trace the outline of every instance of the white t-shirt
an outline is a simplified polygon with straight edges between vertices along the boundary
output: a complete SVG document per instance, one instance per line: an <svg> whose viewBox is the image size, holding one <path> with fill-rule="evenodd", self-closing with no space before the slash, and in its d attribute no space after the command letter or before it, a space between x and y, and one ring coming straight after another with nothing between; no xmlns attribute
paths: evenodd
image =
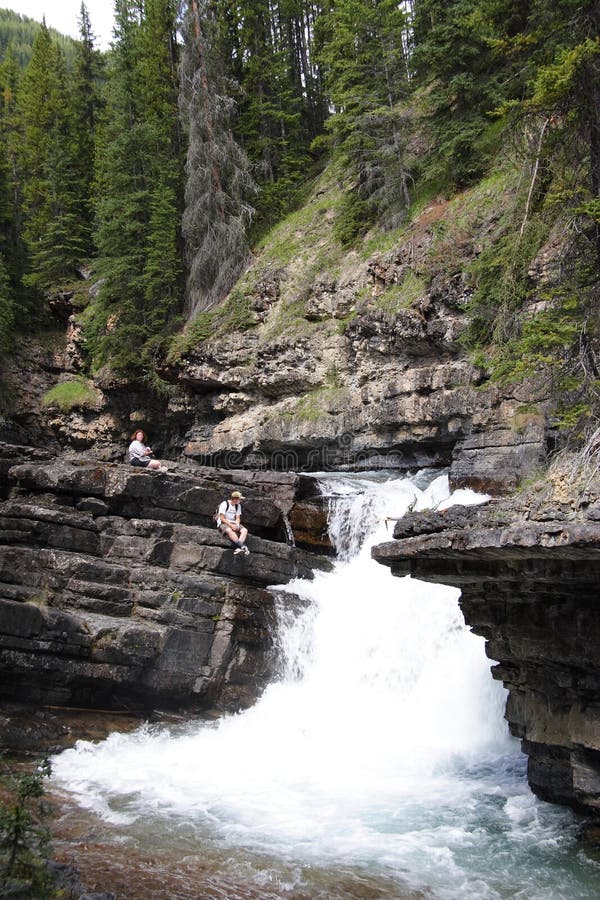
<svg viewBox="0 0 600 900"><path fill-rule="evenodd" d="M219 506L219 514L224 515L227 520L231 522L235 522L238 515L241 515L241 508L240 504L233 504L228 500L224 500ZM223 524L220 518L219 520L219 525Z"/></svg>
<svg viewBox="0 0 600 900"><path fill-rule="evenodd" d="M131 442L129 449L129 454L130 460L135 459L147 459L149 454L145 454L146 446L143 442L136 440Z"/></svg>

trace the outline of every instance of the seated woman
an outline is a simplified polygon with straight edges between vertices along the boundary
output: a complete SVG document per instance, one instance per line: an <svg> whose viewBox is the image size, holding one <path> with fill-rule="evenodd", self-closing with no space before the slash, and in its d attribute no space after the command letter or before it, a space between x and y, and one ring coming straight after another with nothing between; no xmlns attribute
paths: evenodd
<svg viewBox="0 0 600 900"><path fill-rule="evenodd" d="M144 430L138 429L132 435L128 451L130 464L134 466L143 467L156 470L160 470L161 466L160 461L153 459L153 453L150 447L146 443L146 436Z"/></svg>

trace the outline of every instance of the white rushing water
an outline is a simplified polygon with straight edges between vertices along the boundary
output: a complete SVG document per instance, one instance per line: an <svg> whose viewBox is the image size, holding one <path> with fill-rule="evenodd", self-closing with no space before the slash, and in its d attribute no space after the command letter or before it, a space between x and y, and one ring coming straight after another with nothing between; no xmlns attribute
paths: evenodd
<svg viewBox="0 0 600 900"><path fill-rule="evenodd" d="M371 561L370 547L392 536L384 517L400 517L411 503L418 509L481 501L473 492L456 492L450 500L446 476L411 478L327 476L324 489L334 495L330 527L340 554L332 573L318 573L312 582L296 581L282 592L282 678L270 685L254 708L210 724L193 721L176 731L146 727L130 735L114 734L100 744L82 742L52 760L56 781L87 807L127 830L148 827L162 835L190 827L198 842L217 844L236 861L235 850L269 855L271 873L278 860L339 871L385 880L387 896L403 896L407 886L440 898L521 898L542 900L597 897L600 886L599 870L576 849L572 814L533 799L524 778L525 764L517 742L509 737L503 715L505 692L491 677L482 639L465 627L455 589L392 577L388 569ZM384 896L384 891L363 893L358 881L339 896ZM285 592L304 597L303 611L293 613ZM294 891L287 870L277 889L282 897Z"/></svg>

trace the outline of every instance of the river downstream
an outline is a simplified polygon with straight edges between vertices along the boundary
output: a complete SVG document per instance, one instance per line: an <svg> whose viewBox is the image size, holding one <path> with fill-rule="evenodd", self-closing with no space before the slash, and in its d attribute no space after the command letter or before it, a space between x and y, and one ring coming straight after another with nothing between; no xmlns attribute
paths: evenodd
<svg viewBox="0 0 600 900"><path fill-rule="evenodd" d="M491 677L483 641L464 626L456 589L394 577L370 558L370 547L391 537L384 517L401 515L410 504L422 508L482 499L466 491L448 500L447 478L421 475L414 478L327 476L323 487L332 496L330 530L339 554L333 572L290 584L280 594L280 675L251 710L210 722L194 719L167 725L146 725L127 734L115 732L103 741L83 741L53 758L53 790L61 810L58 825L64 854L99 881L95 890L113 890L119 898L345 898L394 898L584 900L600 894L600 867L577 845L577 820L570 812L534 799L525 780L526 760L502 719L506 692Z"/></svg>

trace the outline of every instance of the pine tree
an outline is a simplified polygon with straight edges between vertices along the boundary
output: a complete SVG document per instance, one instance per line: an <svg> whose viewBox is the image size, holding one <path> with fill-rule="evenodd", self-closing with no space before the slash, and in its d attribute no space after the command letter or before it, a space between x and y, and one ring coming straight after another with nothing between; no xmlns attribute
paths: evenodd
<svg viewBox="0 0 600 900"><path fill-rule="evenodd" d="M189 316L211 308L228 293L249 258L247 233L254 211L248 200L254 190L247 157L233 136L231 126L234 104L218 51L219 46L217 24L210 0L190 0L184 23L184 50L182 62L182 115L188 141L183 229L188 274L186 294L186 306Z"/></svg>
<svg viewBox="0 0 600 900"><path fill-rule="evenodd" d="M52 41L44 23L34 44L31 60L21 80L18 103L22 141L18 151L23 197L23 235L28 251L28 271L23 280L33 288L44 289L57 283L61 278L71 276L85 252L84 222L78 212L78 187L69 124L65 67L60 51Z"/></svg>
<svg viewBox="0 0 600 900"><path fill-rule="evenodd" d="M260 189L256 205L258 227L264 229L280 218L291 202L311 163L311 143L321 130L325 114L325 105L316 68L312 60L313 21L317 11L304 0L254 0L250 3L240 2L233 6L220 0L217 8L223 59L227 61L231 72L239 85L238 115L233 125L235 134L242 144L253 165L253 174Z"/></svg>
<svg viewBox="0 0 600 900"><path fill-rule="evenodd" d="M15 176L15 156L16 134L15 105L18 76L18 66L16 60L9 47L4 61L0 67L0 354L7 352L11 345L15 324L15 316L19 285L23 270L24 256L23 246L19 239L18 228L19 217L18 186Z"/></svg>
<svg viewBox="0 0 600 900"><path fill-rule="evenodd" d="M555 174L568 168L576 175L571 204L586 213L593 224L596 273L600 267L600 5L595 1L553 0L550 4L533 0L527 24L528 54L516 47L528 75L524 98L512 103L512 112L519 124L528 119L537 120L539 132L537 168L543 171L542 190L538 189L538 199L543 193L543 184L548 185ZM577 169L585 171L585 180L577 176Z"/></svg>
<svg viewBox="0 0 600 900"><path fill-rule="evenodd" d="M327 124L334 138L336 149L351 167L356 177L355 194L359 201L354 207L364 216L378 216L391 225L402 215L409 205L408 174L404 162L404 149L407 138L407 125L402 103L408 95L409 72L407 54L407 20L404 12L394 0L338 0L317 22L320 50L319 57L325 72L325 83L334 108L334 113Z"/></svg>
<svg viewBox="0 0 600 900"><path fill-rule="evenodd" d="M218 43L217 53L222 61L222 73L229 78L228 94L236 101L236 114L231 123L235 138L242 146L252 164L252 174L259 188L253 231L255 236L277 221L297 198L298 191L315 159L312 142L322 131L328 108L314 54L314 24L323 4L306 0L239 0L233 4L224 0L216 0L212 5L215 18L215 38Z"/></svg>
<svg viewBox="0 0 600 900"><path fill-rule="evenodd" d="M143 6L130 0L118 0L116 7L116 37L107 74L106 109L98 143L98 193L96 241L99 252L97 266L101 281L100 294L88 314L87 332L96 364L107 363L114 369L147 374L151 349L181 309L181 266L178 224L181 212L181 151L178 127L177 94L178 90L174 0L148 0Z"/></svg>
<svg viewBox="0 0 600 900"><path fill-rule="evenodd" d="M72 153L76 168L75 177L77 187L78 205L77 214L82 224L82 234L85 244L86 255L90 256L93 252L92 227L94 214L95 142L102 108L101 91L104 68L103 56L94 47L95 40L86 6L82 2L80 10L80 41L76 44L73 72L70 82L69 110L73 149Z"/></svg>
<svg viewBox="0 0 600 900"><path fill-rule="evenodd" d="M416 73L416 84L427 89L428 115L434 147L427 161L425 176L439 191L447 191L470 184L484 173L489 158L489 153L482 138L492 123L491 113L508 97L518 91L522 82L510 66L501 46L503 35L521 33L529 0L475 0L414 0L414 51L412 60Z"/></svg>

